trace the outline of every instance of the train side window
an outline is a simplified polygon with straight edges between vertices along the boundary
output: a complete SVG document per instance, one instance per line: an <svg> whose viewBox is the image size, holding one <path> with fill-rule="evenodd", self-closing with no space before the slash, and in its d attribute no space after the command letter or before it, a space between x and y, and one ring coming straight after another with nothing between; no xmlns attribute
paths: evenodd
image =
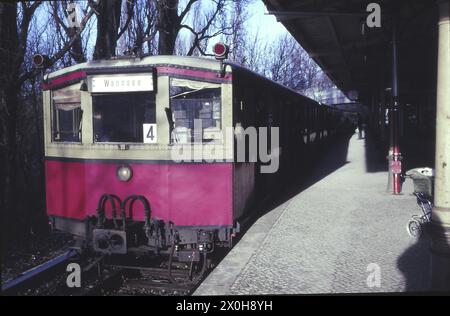
<svg viewBox="0 0 450 316"><path fill-rule="evenodd" d="M170 104L173 115L175 125L171 137L171 141L177 143L189 143L197 141L206 142L211 142L221 139L221 88L220 84L181 79L177 78L171 78L170 83ZM194 125L194 120L201 120L202 130L195 134Z"/></svg>
<svg viewBox="0 0 450 316"><path fill-rule="evenodd" d="M81 124L82 120L81 99L81 93L78 87L72 86L52 91L52 141L57 142L81 142Z"/></svg>
<svg viewBox="0 0 450 316"><path fill-rule="evenodd" d="M93 118L94 142L115 142L138 143L143 143L143 132L144 124L156 123L155 92L133 92L131 93L119 93L101 94L93 95Z"/></svg>

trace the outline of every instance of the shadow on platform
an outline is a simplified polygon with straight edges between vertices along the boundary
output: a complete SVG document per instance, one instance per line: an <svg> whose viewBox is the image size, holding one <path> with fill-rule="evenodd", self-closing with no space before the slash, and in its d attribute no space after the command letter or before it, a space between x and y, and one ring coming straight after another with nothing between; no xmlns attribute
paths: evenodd
<svg viewBox="0 0 450 316"><path fill-rule="evenodd" d="M425 233L417 240L415 244L408 248L399 258L397 262L398 267L405 277L405 292L426 292L430 291L434 293L443 293L450 294L450 245L441 238L438 239L440 243L439 246L433 246L434 250L431 250L432 244L431 235L441 236L445 233L443 229L438 227L434 227L434 232L431 224L425 224L423 228Z"/></svg>
<svg viewBox="0 0 450 316"><path fill-rule="evenodd" d="M384 149L382 144L378 141L372 132L368 131L363 140L365 144L365 153L366 171L370 173L381 172L388 172L388 163L386 158L387 154L387 149Z"/></svg>
<svg viewBox="0 0 450 316"><path fill-rule="evenodd" d="M429 236L424 235L416 241L414 245L406 249L404 253L398 258L397 264L398 268L404 276L405 280L405 292L421 292L428 291L430 286L431 270L430 240Z"/></svg>

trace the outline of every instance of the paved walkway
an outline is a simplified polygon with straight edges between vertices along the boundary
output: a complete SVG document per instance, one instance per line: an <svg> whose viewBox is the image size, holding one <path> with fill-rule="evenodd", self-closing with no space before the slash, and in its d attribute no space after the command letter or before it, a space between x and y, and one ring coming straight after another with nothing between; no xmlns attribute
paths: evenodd
<svg viewBox="0 0 450 316"><path fill-rule="evenodd" d="M412 215L421 213L412 194L412 184L408 179L403 188L404 195L396 196L386 193L387 173L368 164L372 153L364 140L358 140L355 134L349 141L347 163L256 221L239 242L196 291L193 295L266 294L341 293L424 291L429 290L429 244L426 237L418 240L409 237L406 231L406 223ZM367 281L374 267L380 267L380 287L369 287ZM331 152L326 159L334 159Z"/></svg>

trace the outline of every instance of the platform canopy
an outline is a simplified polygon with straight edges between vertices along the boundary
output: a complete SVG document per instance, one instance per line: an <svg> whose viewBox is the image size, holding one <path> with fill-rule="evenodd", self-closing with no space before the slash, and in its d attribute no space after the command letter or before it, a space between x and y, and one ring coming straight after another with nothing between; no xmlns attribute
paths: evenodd
<svg viewBox="0 0 450 316"><path fill-rule="evenodd" d="M388 89L391 85L391 55L392 31L395 24L398 31L399 77L399 93L405 95L435 91L436 83L437 29L438 14L437 1L429 0L390 0L372 1L350 0L263 0L269 13L274 15L288 30L342 91L351 99L358 99L363 102L369 102L374 92L379 93L380 89ZM367 28L366 21L369 14L366 7L372 2L379 4L381 9L381 28Z"/></svg>

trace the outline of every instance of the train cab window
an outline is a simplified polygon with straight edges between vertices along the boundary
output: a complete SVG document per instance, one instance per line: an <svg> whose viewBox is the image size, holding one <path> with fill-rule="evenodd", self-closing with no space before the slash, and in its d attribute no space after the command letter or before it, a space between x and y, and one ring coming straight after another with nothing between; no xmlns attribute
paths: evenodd
<svg viewBox="0 0 450 316"><path fill-rule="evenodd" d="M81 93L78 87L71 86L69 87L63 88L52 92L52 141L57 142L81 142L81 124L82 120L81 99Z"/></svg>
<svg viewBox="0 0 450 316"><path fill-rule="evenodd" d="M115 142L138 143L143 143L143 124L156 123L155 92L133 92L131 93L123 93L103 94L93 95L93 118L94 142Z"/></svg>
<svg viewBox="0 0 450 316"><path fill-rule="evenodd" d="M171 137L171 141L177 143L203 142L204 143L217 141L221 139L221 88L220 84L188 80L175 78L171 78L170 83L170 104L175 125ZM201 122L201 130L194 132L194 121Z"/></svg>

